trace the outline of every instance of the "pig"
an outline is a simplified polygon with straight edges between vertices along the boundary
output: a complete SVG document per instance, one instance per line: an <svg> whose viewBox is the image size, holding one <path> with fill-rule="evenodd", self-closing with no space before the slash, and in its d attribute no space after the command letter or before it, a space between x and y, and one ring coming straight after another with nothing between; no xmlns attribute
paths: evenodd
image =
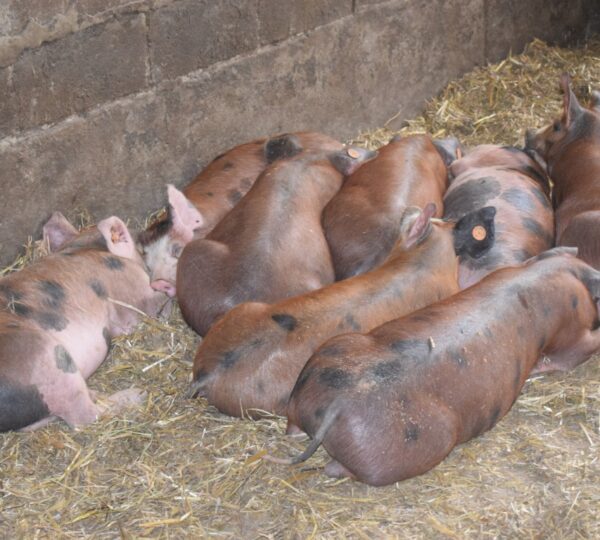
<svg viewBox="0 0 600 540"><path fill-rule="evenodd" d="M167 186L168 204L166 215L140 234L138 238L143 250L145 260L151 272L152 287L171 297L175 296L176 265L184 246L193 239L204 238L231 209L240 201L267 166L276 160L291 157L302 151L334 151L343 148L342 143L326 135L315 132L300 132L292 134L284 134L239 145L215 158L182 192L172 185Z"/></svg>
<svg viewBox="0 0 600 540"><path fill-rule="evenodd" d="M460 145L455 138L435 143L428 135L415 135L407 137L395 137L386 145L379 149L377 158L359 169L346 180L341 190L329 203L323 212L322 223L332 256L337 280L348 278L367 271L379 265L389 254L397 238L399 221L405 207L412 206L424 207L429 201L434 203L441 217L443 210L442 198L447 186L447 166Z"/></svg>
<svg viewBox="0 0 600 540"><path fill-rule="evenodd" d="M320 217L324 206L340 188L345 174L350 174L364 162L372 158L376 153L356 147L350 147L339 151L318 153L302 153L293 158L277 161L264 171L246 196L219 224L206 238L192 241L183 250L177 268L177 296L183 317L196 332L203 336L215 320L237 304L247 301L273 302L279 299L317 289L334 281L334 274L330 254L320 223Z"/></svg>
<svg viewBox="0 0 600 540"><path fill-rule="evenodd" d="M469 243L482 250L489 249L490 241L474 239L471 233L475 227L484 227L488 239L493 237L493 208L480 209L457 224L431 219L437 209L432 202L422 211L417 206L406 209L401 220L399 239L383 265L371 271L302 295L269 304L255 302L241 304L232 309L211 328L199 347L194 362L191 395L200 394L221 411L233 416L257 416L253 409L284 415L290 393L301 369L322 342L334 336L351 331L365 331L458 292L457 276L458 264L454 246L454 236L468 240L460 243L463 251Z"/></svg>
<svg viewBox="0 0 600 540"><path fill-rule="evenodd" d="M166 299L165 295L151 288L143 261L125 224L115 216L102 220L93 229L80 233L57 211L44 226L44 238L52 253L27 267L0 279L0 432L41 427L57 416L73 428L95 421L104 409L94 402L85 381L100 365L108 353L112 337L129 331L139 319L137 309L151 316L157 314ZM108 399L108 407L114 409L141 398L141 393L135 388L116 393Z"/></svg>
<svg viewBox="0 0 600 540"><path fill-rule="evenodd" d="M455 220L483 206L491 205L497 208L495 227L496 238L493 247L484 254L473 257L466 253L461 254L459 268L459 284L461 289L470 286L498 268L518 264L554 246L554 218L549 194L550 188L548 180L542 167L525 151L516 147L489 145L485 144L473 148L460 159L455 160L449 167L450 185L444 197L444 218Z"/></svg>
<svg viewBox="0 0 600 540"><path fill-rule="evenodd" d="M327 475L353 478L376 487L423 474L442 461L454 447L489 430L508 412L540 357L548 356L548 367L569 370L584 361L600 347L599 313L600 273L573 255L576 249L560 247L545 252L519 266L500 269L458 294L376 328L367 334L351 333L339 336L324 343L305 365L294 387L288 406L288 431L302 430L314 438L304 452L293 459L268 458L279 462L298 463L308 459L322 443L332 459L325 469Z"/></svg>
<svg viewBox="0 0 600 540"><path fill-rule="evenodd" d="M581 106L571 88L569 75L564 73L559 81L563 94L563 110L562 117L551 124L537 131L528 130L526 134L526 147L536 152L546 164L549 175L553 182L553 200L555 211L557 245L577 246L581 258L596 268L600 270L600 93L594 91L590 108L585 108Z"/></svg>

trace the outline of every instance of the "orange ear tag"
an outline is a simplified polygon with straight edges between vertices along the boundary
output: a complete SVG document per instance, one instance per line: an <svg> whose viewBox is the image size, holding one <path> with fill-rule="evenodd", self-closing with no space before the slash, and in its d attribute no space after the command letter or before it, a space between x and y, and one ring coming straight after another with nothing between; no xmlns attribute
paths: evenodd
<svg viewBox="0 0 600 540"><path fill-rule="evenodd" d="M348 148L347 151L347 155L352 158L356 159L359 157L359 153L356 149L350 148Z"/></svg>
<svg viewBox="0 0 600 540"><path fill-rule="evenodd" d="M486 229L482 226L480 225L476 225L472 230L472 235L475 240L481 241L485 239L487 235Z"/></svg>

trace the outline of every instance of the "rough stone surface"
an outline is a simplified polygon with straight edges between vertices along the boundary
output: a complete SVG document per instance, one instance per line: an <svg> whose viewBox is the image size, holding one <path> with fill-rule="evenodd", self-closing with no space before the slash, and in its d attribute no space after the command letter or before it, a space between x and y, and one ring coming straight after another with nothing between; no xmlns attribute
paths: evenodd
<svg viewBox="0 0 600 540"><path fill-rule="evenodd" d="M252 50L258 46L258 23L254 0L183 0L149 14L149 39L152 44L154 75L157 80L178 76Z"/></svg>
<svg viewBox="0 0 600 540"><path fill-rule="evenodd" d="M0 115L0 136L10 135L16 132L59 120L67 116L85 111L91 107L142 89L146 86L146 45L144 15L129 15L117 21L91 27L78 34L72 34L63 39L54 41L42 47L24 52L15 64L0 71L0 101L4 103Z"/></svg>
<svg viewBox="0 0 600 540"><path fill-rule="evenodd" d="M486 40L485 53L487 61L494 62L504 57L511 51L516 54L520 53L534 36L550 43L563 44L584 36L586 21L583 16L583 0L530 0L526 1L518 0L486 0L486 25L485 30Z"/></svg>
<svg viewBox="0 0 600 540"><path fill-rule="evenodd" d="M578 29L590 28L597 0L555 0L524 2L492 0L338 0L307 0L299 12L299 2L267 0L8 0L0 3L0 67L0 118L0 181L4 189L0 204L0 265L10 262L30 234L38 238L43 224L56 209L71 217L85 207L96 221L113 214L135 221L165 202L165 183L185 184L215 155L248 139L284 131L312 129L345 139L396 116L398 123L417 112L427 98L436 94L449 80L482 63L519 49L534 36L559 41Z"/></svg>
<svg viewBox="0 0 600 540"><path fill-rule="evenodd" d="M260 42L263 44L277 42L299 33L305 32L343 17L352 13L352 0L308 0L301 2L294 0L258 0L258 13Z"/></svg>

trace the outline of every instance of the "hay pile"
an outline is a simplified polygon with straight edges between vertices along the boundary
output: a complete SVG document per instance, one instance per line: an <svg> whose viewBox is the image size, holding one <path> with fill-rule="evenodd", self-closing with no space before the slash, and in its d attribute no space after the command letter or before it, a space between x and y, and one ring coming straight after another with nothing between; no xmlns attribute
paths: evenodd
<svg viewBox="0 0 600 540"><path fill-rule="evenodd" d="M89 381L90 387L108 394L135 384L149 392L145 406L114 418L106 418L78 432L58 423L34 433L0 434L0 536L4 538L136 538L229 537L238 538L375 537L464 538L510 537L533 538L599 538L600 534L600 364L596 357L569 374L544 375L529 381L510 413L485 435L455 449L443 463L426 475L384 488L373 488L347 480L330 480L317 470L328 460L322 448L309 462L291 469L259 460L268 448L281 456L304 447L282 436L286 422L280 417L253 422L225 417L201 401L184 399L197 339L175 312L168 322L144 321L133 334L116 340L108 360ZM524 54L475 71L449 85L440 96L429 103L424 114L408 123L402 133L428 131L438 136L455 135L467 144L482 142L521 143L523 128L542 125L555 116L562 102L557 89L558 75L568 69L574 76L574 88L579 97L589 92L588 84L600 88L600 41L581 49L565 50L534 42ZM377 148L393 134L384 127L358 137L356 142ZM25 256L3 273L30 261L38 252L32 243Z"/></svg>

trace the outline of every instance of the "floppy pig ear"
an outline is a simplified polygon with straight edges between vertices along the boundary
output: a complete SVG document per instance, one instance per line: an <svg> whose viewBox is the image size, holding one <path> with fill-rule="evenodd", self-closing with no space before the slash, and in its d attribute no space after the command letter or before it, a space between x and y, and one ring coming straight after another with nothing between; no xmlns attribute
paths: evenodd
<svg viewBox="0 0 600 540"><path fill-rule="evenodd" d="M204 219L201 214L197 209L187 198L184 194L172 185L170 183L167 188L168 192L169 214L171 219L173 230L176 234L182 238L185 243L190 242L193 238L193 232L204 224Z"/></svg>
<svg viewBox="0 0 600 540"><path fill-rule="evenodd" d="M453 232L454 238L455 251L458 256L467 256L475 259L479 258L489 251L494 244L495 238L495 221L496 207L488 206L463 216L455 225Z"/></svg>
<svg viewBox="0 0 600 540"><path fill-rule="evenodd" d="M118 256L136 260L138 256L135 244L125 223L119 217L112 216L99 222L97 227L105 240L109 251Z"/></svg>
<svg viewBox="0 0 600 540"><path fill-rule="evenodd" d="M435 215L436 209L435 203L428 203L425 207L414 220L410 226L404 240L404 247L408 249L420 243L430 234L431 230L430 219Z"/></svg>
<svg viewBox="0 0 600 540"><path fill-rule="evenodd" d="M573 121L577 118L582 111L581 106L571 88L571 81L568 73L563 73L560 80L560 86L563 93L563 121L566 127L569 127Z"/></svg>
<svg viewBox="0 0 600 540"><path fill-rule="evenodd" d="M438 152L442 158L446 166L449 167L456 159L460 159L463 153L462 150L461 145L458 139L453 137L442 139L435 139L432 141Z"/></svg>
<svg viewBox="0 0 600 540"><path fill-rule="evenodd" d="M71 240L79 234L76 228L66 219L62 213L57 211L52 214L51 218L47 221L42 230L44 243L49 247L50 252L55 252L61 248L66 243Z"/></svg>

